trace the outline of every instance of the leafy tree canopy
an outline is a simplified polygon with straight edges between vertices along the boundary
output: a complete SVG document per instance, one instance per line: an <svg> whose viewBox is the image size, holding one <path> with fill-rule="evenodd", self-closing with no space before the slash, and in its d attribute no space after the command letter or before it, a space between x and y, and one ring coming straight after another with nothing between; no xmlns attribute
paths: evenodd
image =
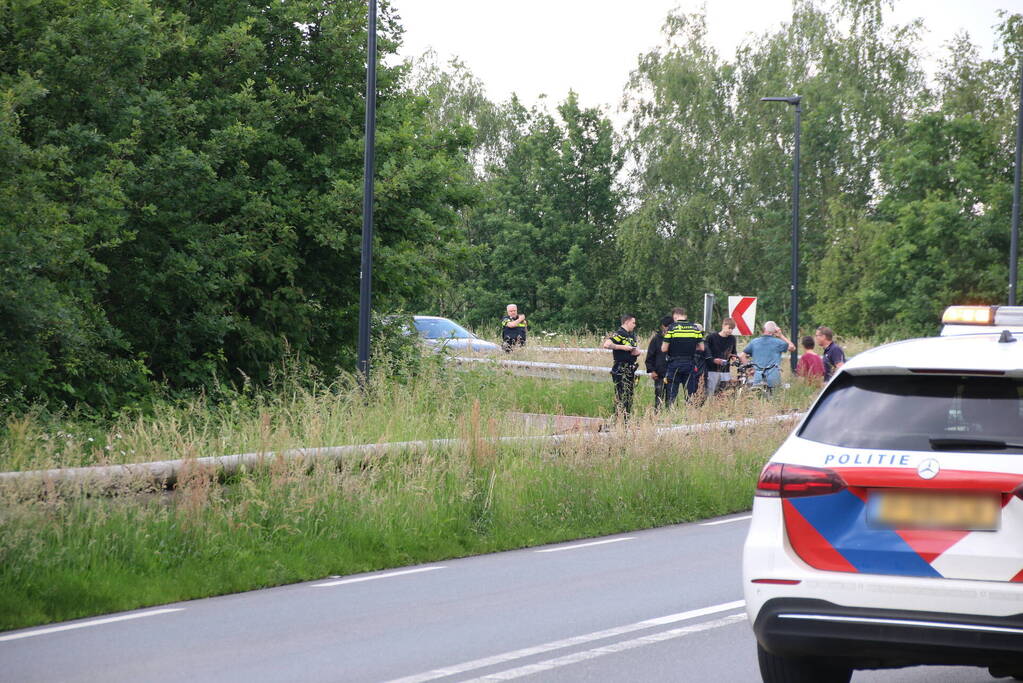
<svg viewBox="0 0 1023 683"><path fill-rule="evenodd" d="M152 376L175 387L200 387L215 376L260 380L288 352L298 353L326 369L350 362L357 312L361 220L366 4L357 0L260 3L243 0L201 3L174 0L42 0L0 8L0 153L6 157L0 176L3 197L0 266L0 315L14 324L0 326L0 385L29 399L80 400L100 408L115 405ZM463 238L456 213L474 197L462 165L471 131L427 125L427 105L404 87L404 67L379 67L375 286L378 308L397 307L438 281ZM393 53L402 32L394 14L384 2L380 24L381 53Z"/></svg>

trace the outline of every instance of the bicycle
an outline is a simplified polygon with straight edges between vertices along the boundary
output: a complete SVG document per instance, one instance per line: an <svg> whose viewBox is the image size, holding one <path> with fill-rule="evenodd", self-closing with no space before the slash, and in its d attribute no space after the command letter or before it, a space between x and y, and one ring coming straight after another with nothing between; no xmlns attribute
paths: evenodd
<svg viewBox="0 0 1023 683"><path fill-rule="evenodd" d="M768 366L760 366L750 361L744 363L734 356L729 363L730 367L735 367L737 371L736 378L720 383L718 393L730 393L736 396L746 393L767 397L772 395L773 389L763 378L768 372L779 367L776 363ZM758 372L761 379L756 381Z"/></svg>

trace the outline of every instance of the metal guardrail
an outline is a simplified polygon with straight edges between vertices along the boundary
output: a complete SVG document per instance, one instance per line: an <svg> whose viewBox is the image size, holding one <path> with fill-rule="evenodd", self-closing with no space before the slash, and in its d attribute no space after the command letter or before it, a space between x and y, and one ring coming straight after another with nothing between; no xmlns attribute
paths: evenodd
<svg viewBox="0 0 1023 683"><path fill-rule="evenodd" d="M576 375L575 379L580 379L596 381L606 381L610 370L609 366L596 366L502 359L498 359L479 357L464 357L452 356L451 361L457 364L488 364L508 368L519 374L523 374L531 376ZM647 371L637 369L636 376L647 376Z"/></svg>
<svg viewBox="0 0 1023 683"><path fill-rule="evenodd" d="M150 484L164 488L172 488L189 468L213 469L222 477L229 477L244 470L267 465L277 460L306 462L310 468L315 461L325 460L337 462L346 457L448 449L465 445L468 441L461 439L438 439L432 440L293 449L277 452L263 452L162 461L147 463L11 472L0 473L0 485L16 485L20 483L49 485L76 484L89 487L90 493L100 491L115 492L120 484ZM805 413L796 413L762 418L751 418L685 425L675 425L655 429L656 433L694 434L722 430L733 431L739 427L772 422L800 419ZM602 431L568 434L515 437L493 437L482 440L491 443L558 443L568 440L585 440L615 437L616 432Z"/></svg>

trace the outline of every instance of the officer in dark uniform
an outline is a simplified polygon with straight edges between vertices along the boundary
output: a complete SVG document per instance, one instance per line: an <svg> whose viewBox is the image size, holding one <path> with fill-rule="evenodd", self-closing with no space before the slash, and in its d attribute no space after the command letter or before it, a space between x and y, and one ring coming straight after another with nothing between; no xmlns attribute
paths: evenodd
<svg viewBox="0 0 1023 683"><path fill-rule="evenodd" d="M513 304L509 304L506 308L506 315L501 319L502 329L501 333L502 339L502 347L506 352L510 352L513 347L520 347L525 346L528 324L524 315L518 312L517 305Z"/></svg>
<svg viewBox="0 0 1023 683"><path fill-rule="evenodd" d="M665 405L670 408L676 399L680 390L684 387L685 396L695 393L699 377L696 361L697 354L702 354L704 347L702 339L703 335L696 325L688 321L685 308L673 308L672 313L673 323L664 334L664 339L661 349L667 356L667 389Z"/></svg>
<svg viewBox="0 0 1023 683"><path fill-rule="evenodd" d="M615 386L615 407L616 415L622 419L627 420L632 408L635 380L635 373L638 365L637 358L641 353L635 333L636 322L635 315L626 314L621 317L621 325L617 331L604 340L602 347L613 351L613 365L611 371L611 376Z"/></svg>
<svg viewBox="0 0 1023 683"><path fill-rule="evenodd" d="M664 404L666 390L667 362L667 354L661 351L664 333L674 322L671 316L666 316L660 320L660 327L651 338L648 347L645 358L646 371L653 381L655 397L654 408L657 412Z"/></svg>

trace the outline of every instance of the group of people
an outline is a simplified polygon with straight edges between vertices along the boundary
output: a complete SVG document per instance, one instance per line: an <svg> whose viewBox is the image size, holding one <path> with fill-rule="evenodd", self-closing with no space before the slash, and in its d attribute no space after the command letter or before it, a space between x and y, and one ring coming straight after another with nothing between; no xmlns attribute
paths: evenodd
<svg viewBox="0 0 1023 683"><path fill-rule="evenodd" d="M655 395L655 408L670 407L677 399L680 392L689 397L697 392L708 349L712 344L717 351L726 352L728 340L732 350L721 358L711 358L716 384L720 379L720 375L728 371L728 363L734 354L735 340L730 336L735 323L728 318L723 323L722 332L707 336L706 341L700 326L688 320L685 308L677 307L660 321L660 328L650 340L645 361L647 371L654 383ZM612 351L613 359L611 374L614 383L616 413L627 417L631 412L638 358L642 354L635 334L636 318L631 313L621 316L621 327L603 341L602 347Z"/></svg>
<svg viewBox="0 0 1023 683"><path fill-rule="evenodd" d="M797 348L774 321L764 323L761 335L752 339L741 352L737 352L734 319L726 317L722 320L721 329L705 335L700 325L689 321L685 308L677 307L660 320L660 328L652 335L646 350L645 367L654 384L655 410L672 407L681 392L684 399L713 396L731 377L731 366L734 360L753 367L752 383L774 388L781 383L781 355ZM613 362L610 374L615 388L616 414L626 418L631 412L639 357L643 354L635 332L637 321L633 314L621 315L619 328L603 340L602 348L612 351ZM845 362L844 350L834 342L834 332L826 326L819 326L813 336L804 336L801 341L804 351L796 366L796 375L811 381L827 381ZM525 345L528 323L515 304L509 304L501 321L502 346L506 352ZM824 350L820 356L814 352L816 344Z"/></svg>
<svg viewBox="0 0 1023 683"><path fill-rule="evenodd" d="M795 370L797 376L812 380L827 382L838 368L845 364L844 350L834 341L834 332L830 327L821 326L816 329L814 337L805 336L800 340L805 352L800 357ZM819 345L824 350L820 356L814 352L815 345Z"/></svg>
<svg viewBox="0 0 1023 683"><path fill-rule="evenodd" d="M660 329L652 335L646 350L645 367L654 384L655 410L672 407L681 392L684 399L709 397L715 394L723 384L731 380L731 366L734 359L753 368L752 382L774 388L781 383L781 355L786 352L793 353L797 349L773 320L763 324L763 334L751 340L741 352L737 352L734 319L724 317L719 331L705 335L699 325L688 320L685 308L678 307L660 321ZM638 358L642 354L635 334L636 320L635 315L628 314L621 316L621 326L604 340L602 347L613 352L611 376L614 383L616 413L624 418L631 414ZM797 366L796 373L811 380L828 380L845 362L844 352L834 341L834 333L830 328L823 326L816 329L815 337L804 337L801 342L806 350ZM812 351L816 341L824 349L821 357Z"/></svg>

